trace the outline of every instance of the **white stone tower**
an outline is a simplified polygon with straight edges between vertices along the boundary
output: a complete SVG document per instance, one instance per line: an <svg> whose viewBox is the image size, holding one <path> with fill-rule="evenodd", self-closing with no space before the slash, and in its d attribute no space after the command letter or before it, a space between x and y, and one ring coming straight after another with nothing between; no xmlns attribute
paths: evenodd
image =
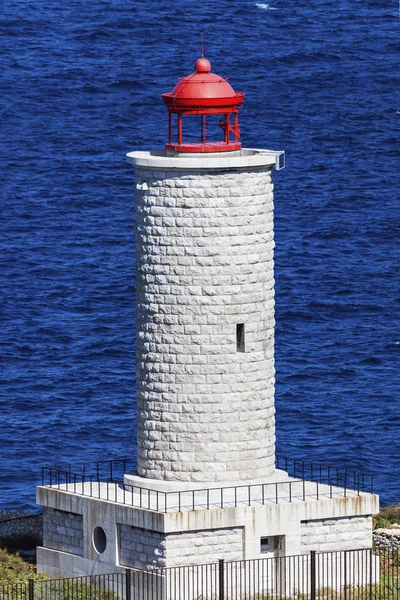
<svg viewBox="0 0 400 600"><path fill-rule="evenodd" d="M128 154L128 161L135 166L136 254L136 319L138 474L147 479L182 482L244 482L269 478L275 471L274 439L274 348L273 203L272 167L283 153L241 149L237 113L244 95L235 93L227 81L211 73L209 61L203 58L197 61L195 74L181 80L171 94L164 94L170 117L170 139L165 153L135 152ZM199 116L203 120L201 142L188 144L183 142L182 116ZM224 141L215 143L206 140L206 120L223 116ZM171 137L171 114L178 118L178 142L173 144ZM230 125L228 117L233 114L236 118L235 126ZM234 143L229 139L232 132L236 133Z"/></svg>
<svg viewBox="0 0 400 600"><path fill-rule="evenodd" d="M274 442L274 357L273 204L271 174L271 155L254 152L233 157L228 155L157 157L138 152L128 156L135 166L136 178L135 200L137 232L136 255L137 259L136 290L138 472L142 477L183 482L236 482L268 478L275 469Z"/></svg>
<svg viewBox="0 0 400 600"><path fill-rule="evenodd" d="M212 73L208 59L198 59L195 73L180 80L171 93L162 95L169 116L169 140L164 150L128 153L127 160L135 169L136 271L136 321L138 473L124 469L123 481L117 482L112 460L108 478L85 465L79 472L57 468L44 470L43 484L37 491L38 503L44 505L44 545L38 549L38 567L50 575L102 573L127 567L145 568L227 560L253 559L307 553L311 550L334 550L372 546L371 515L378 510L378 497L368 493L363 476L299 461L284 461L285 471L276 469L274 419L274 352L273 198L272 171L284 167L284 152L242 148L239 139L238 109L245 95L234 91L227 80ZM213 122L222 130L222 142L208 139ZM189 142L192 122L197 122L196 141ZM177 139L173 141L173 118L177 121Z"/></svg>

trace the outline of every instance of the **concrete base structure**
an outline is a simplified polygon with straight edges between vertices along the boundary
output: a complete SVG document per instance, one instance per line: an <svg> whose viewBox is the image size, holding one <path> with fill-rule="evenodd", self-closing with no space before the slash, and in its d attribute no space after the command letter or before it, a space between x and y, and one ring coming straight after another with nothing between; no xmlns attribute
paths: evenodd
<svg viewBox="0 0 400 600"><path fill-rule="evenodd" d="M370 548L372 544L372 515L378 511L378 497L370 494L352 495L348 489L346 497L340 488L334 488L334 497L329 498L329 486L320 486L320 499L310 496L303 500L293 496L291 503L283 497L278 503L270 501L262 506L255 496L251 506L231 506L233 498L226 497L227 505L223 508L196 509L171 507L169 513L129 506L131 499L125 495L125 503L121 502L122 496L106 500L106 487L95 490L92 483L92 492L105 497L95 498L48 487L38 487L36 501L44 507L44 543L37 553L38 570L54 577L61 575L71 576L119 571L122 567L141 568L167 567L215 562L222 558L226 560L241 560L305 554L315 549L320 552L358 548Z"/></svg>

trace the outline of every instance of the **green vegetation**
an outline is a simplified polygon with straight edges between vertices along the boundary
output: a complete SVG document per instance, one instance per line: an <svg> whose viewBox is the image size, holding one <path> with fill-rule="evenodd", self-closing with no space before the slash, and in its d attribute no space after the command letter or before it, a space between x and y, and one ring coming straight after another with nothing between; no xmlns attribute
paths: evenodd
<svg viewBox="0 0 400 600"><path fill-rule="evenodd" d="M32 579L36 580L41 579L45 579L45 575L37 575L34 566L23 560L18 553L14 554L9 553L5 548L0 548L0 585L8 584L10 583L27 581L28 579Z"/></svg>
<svg viewBox="0 0 400 600"><path fill-rule="evenodd" d="M91 584L89 578L60 579L51 581L43 574L36 574L35 567L31 564L23 560L18 553L10 553L4 548L0 548L0 598L8 598L14 600L26 600L28 597L28 580L34 580L34 597L39 599L44 597L53 600L118 600L119 596L115 595L112 591L105 589L98 585Z"/></svg>
<svg viewBox="0 0 400 600"><path fill-rule="evenodd" d="M390 526L398 523L400 527L400 504L395 504L382 508L381 508L379 513L373 516L373 529L390 527Z"/></svg>
<svg viewBox="0 0 400 600"><path fill-rule="evenodd" d="M51 598L51 600L120 600L120 596L116 595L113 591L105 589L101 586L92 584L84 578L76 580L63 579L44 582L44 587L43 591L39 590L42 586L38 583L35 587L35 598L41 599L44 598ZM22 596L21 600L26 597Z"/></svg>

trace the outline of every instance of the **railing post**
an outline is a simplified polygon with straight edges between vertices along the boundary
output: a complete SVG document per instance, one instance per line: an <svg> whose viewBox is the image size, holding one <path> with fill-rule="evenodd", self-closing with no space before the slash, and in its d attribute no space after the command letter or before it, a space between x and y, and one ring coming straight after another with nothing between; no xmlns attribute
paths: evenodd
<svg viewBox="0 0 400 600"><path fill-rule="evenodd" d="M28 582L28 594L29 600L34 600L34 581L33 579L29 579Z"/></svg>
<svg viewBox="0 0 400 600"><path fill-rule="evenodd" d="M125 572L125 594L126 600L132 600L131 591L131 571L128 569L126 569Z"/></svg>
<svg viewBox="0 0 400 600"><path fill-rule="evenodd" d="M310 600L316 600L316 552L317 551L313 550L310 553L310 559L311 557L310 566Z"/></svg>
<svg viewBox="0 0 400 600"><path fill-rule="evenodd" d="M344 551L344 582L342 583L343 587L344 595L344 600L347 600L347 551ZM359 559L359 556L356 557Z"/></svg>
<svg viewBox="0 0 400 600"><path fill-rule="evenodd" d="M371 547L369 550L370 561L369 568L370 573L369 576L369 587L370 595L369 593L370 600L373 600L373 550ZM398 575L398 573L395 574Z"/></svg>
<svg viewBox="0 0 400 600"><path fill-rule="evenodd" d="M224 567L224 559L220 559L219 562L218 566L219 576L219 595L218 600L225 600L225 594Z"/></svg>

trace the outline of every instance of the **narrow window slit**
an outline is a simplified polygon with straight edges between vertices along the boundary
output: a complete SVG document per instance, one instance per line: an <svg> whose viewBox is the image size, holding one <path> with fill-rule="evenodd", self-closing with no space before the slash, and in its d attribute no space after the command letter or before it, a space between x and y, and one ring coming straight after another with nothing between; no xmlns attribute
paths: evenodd
<svg viewBox="0 0 400 600"><path fill-rule="evenodd" d="M245 325L242 323L236 325L236 339L237 351L240 352L245 352Z"/></svg>

